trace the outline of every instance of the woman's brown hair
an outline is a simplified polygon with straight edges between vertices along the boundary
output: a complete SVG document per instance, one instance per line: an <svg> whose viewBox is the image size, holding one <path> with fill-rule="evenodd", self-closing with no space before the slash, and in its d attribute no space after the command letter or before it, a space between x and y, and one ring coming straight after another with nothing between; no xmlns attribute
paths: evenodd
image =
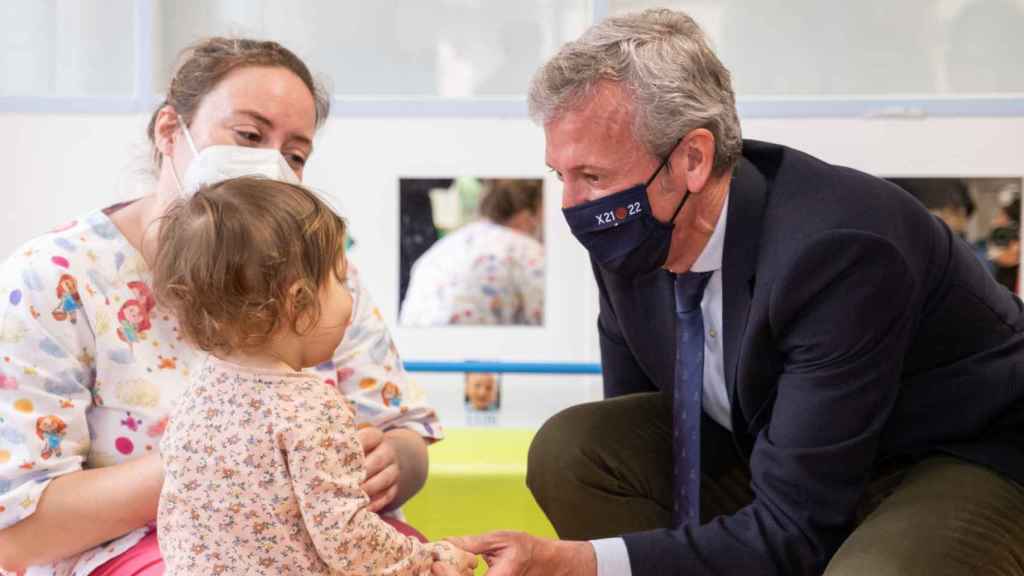
<svg viewBox="0 0 1024 576"><path fill-rule="evenodd" d="M542 184L540 180L530 179L495 179L485 181L486 189L481 199L479 207L480 215L498 224L504 224L523 210L536 213L540 210L542 202Z"/></svg>
<svg viewBox="0 0 1024 576"><path fill-rule="evenodd" d="M284 325L298 332L318 324L320 317L319 291L326 286L331 273L343 282L345 270L344 249L345 221L303 186L257 177L241 177L201 188L193 197L175 202L161 221L154 270L156 300L176 316L182 336L202 350L227 354L263 346Z"/></svg>
<svg viewBox="0 0 1024 576"><path fill-rule="evenodd" d="M211 91L230 73L239 68L256 66L285 68L293 73L306 85L314 99L316 115L316 126L320 127L329 114L330 98L324 89L313 77L305 63L295 54L277 42L240 38L211 37L202 40L184 49L179 56L179 63L172 78L164 100L153 113L147 128L147 135L151 142L155 142L155 127L158 114L164 106L169 105L190 125L196 110L204 97ZM154 159L159 164L160 154L154 151Z"/></svg>

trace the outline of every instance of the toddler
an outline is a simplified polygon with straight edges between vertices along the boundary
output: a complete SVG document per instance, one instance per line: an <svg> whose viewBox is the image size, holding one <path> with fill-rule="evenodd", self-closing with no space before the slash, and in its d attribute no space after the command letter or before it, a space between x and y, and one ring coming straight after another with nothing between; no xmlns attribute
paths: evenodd
<svg viewBox="0 0 1024 576"><path fill-rule="evenodd" d="M429 575L434 561L449 563L460 574L471 575L477 559L446 542L423 544L398 532L366 508L370 500L360 487L365 475L363 451L355 435L353 415L341 393L301 369L329 360L342 339L351 314L352 298L345 285L344 221L303 186L247 176L206 187L174 206L161 223L154 276L158 301L178 318L180 336L211 355L178 403L160 445L166 473L159 504L157 533L169 576L202 574L307 575Z"/></svg>

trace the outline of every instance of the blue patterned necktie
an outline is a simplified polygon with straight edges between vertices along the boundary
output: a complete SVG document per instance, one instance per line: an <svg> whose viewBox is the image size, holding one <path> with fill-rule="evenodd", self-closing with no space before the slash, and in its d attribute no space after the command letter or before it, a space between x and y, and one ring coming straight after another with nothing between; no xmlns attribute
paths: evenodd
<svg viewBox="0 0 1024 576"><path fill-rule="evenodd" d="M704 333L702 313L700 305L705 288L712 272L691 272L675 275L676 338L677 342L673 404L673 479L674 497L673 524L677 527L688 521L699 523L700 501L700 432L702 409L704 352Z"/></svg>

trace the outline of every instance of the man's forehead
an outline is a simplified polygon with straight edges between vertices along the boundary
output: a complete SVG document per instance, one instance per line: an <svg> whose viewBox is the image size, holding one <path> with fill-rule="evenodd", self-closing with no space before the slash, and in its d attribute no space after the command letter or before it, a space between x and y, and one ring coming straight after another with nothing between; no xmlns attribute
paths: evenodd
<svg viewBox="0 0 1024 576"><path fill-rule="evenodd" d="M612 129L631 122L633 114L632 98L620 82L600 81L593 86L564 112L563 116L571 118L579 122L593 126L599 129Z"/></svg>
<svg viewBox="0 0 1024 576"><path fill-rule="evenodd" d="M544 124L547 148L546 155L549 164L553 165L566 162L578 163L587 161L581 156L587 156L592 149L624 144L633 140L633 116L631 100L625 90L613 86L596 86L592 92L582 99L576 105Z"/></svg>

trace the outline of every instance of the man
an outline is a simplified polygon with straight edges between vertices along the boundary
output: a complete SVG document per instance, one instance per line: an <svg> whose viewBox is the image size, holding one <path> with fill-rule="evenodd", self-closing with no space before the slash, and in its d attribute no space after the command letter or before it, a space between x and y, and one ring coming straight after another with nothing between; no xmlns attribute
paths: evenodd
<svg viewBox="0 0 1024 576"><path fill-rule="evenodd" d="M1024 357L1024 314L1020 300L992 281L968 247L906 193L888 182L780 146L741 140L729 74L709 49L698 26L683 13L660 10L608 19L565 47L537 74L530 91L531 112L544 124L548 163L564 182L563 205L571 230L590 252L600 295L599 329L607 400L568 409L544 425L531 448L527 483L564 540L551 541L511 532L460 539L458 545L484 554L493 576L517 574L631 575L693 574L748 575L1024 574L1024 440L1024 391L1017 368Z"/></svg>

